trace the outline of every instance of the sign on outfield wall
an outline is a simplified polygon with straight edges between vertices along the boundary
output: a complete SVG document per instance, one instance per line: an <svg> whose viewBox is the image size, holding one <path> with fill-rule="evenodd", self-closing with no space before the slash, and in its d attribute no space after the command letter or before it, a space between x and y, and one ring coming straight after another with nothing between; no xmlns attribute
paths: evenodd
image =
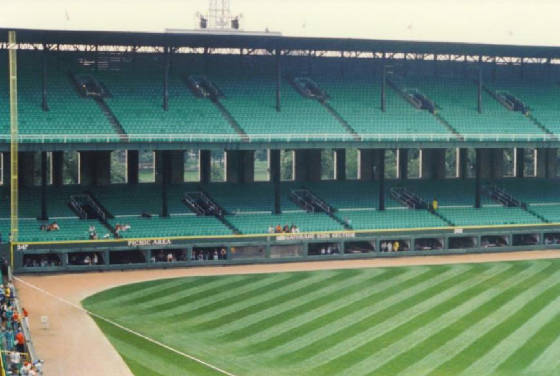
<svg viewBox="0 0 560 376"><path fill-rule="evenodd" d="M306 240L323 239L339 239L352 238L356 237L356 233L349 231L347 232L325 233L293 233L281 235L276 236L276 240L279 241Z"/></svg>

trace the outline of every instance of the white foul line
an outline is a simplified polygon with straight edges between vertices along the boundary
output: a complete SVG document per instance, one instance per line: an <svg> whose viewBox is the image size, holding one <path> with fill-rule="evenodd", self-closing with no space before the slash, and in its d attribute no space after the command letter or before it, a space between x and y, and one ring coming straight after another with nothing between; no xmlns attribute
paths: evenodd
<svg viewBox="0 0 560 376"><path fill-rule="evenodd" d="M150 342L174 353L194 361L227 376L235 376L234 374L204 361L167 345L152 338L146 336L93 312L90 311L66 299L53 294L41 288L18 277L14 277L15 280L42 293L52 297L89 315L104 321L116 327Z"/></svg>

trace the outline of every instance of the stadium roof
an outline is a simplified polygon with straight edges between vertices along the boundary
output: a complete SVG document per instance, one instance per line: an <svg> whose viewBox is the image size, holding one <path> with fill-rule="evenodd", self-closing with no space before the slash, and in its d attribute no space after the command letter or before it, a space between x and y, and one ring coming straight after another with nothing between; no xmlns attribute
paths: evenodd
<svg viewBox="0 0 560 376"><path fill-rule="evenodd" d="M282 36L277 33L219 32L194 30L158 32L85 31L57 30L15 29L17 33L17 42L24 43L69 44L103 45L114 46L120 45L135 46L156 46L228 48L299 49L303 50L396 52L436 54L475 55L521 57L538 57L553 58L560 57L560 47L542 46L528 46L469 43L412 41L365 39L305 37ZM9 29L0 28L0 41L7 41Z"/></svg>

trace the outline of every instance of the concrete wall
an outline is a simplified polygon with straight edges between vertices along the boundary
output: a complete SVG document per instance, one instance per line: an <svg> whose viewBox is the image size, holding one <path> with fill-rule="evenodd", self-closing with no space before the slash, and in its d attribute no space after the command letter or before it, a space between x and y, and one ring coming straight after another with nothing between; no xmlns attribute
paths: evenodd
<svg viewBox="0 0 560 376"><path fill-rule="evenodd" d="M422 161L421 166L422 174L422 178L427 179L444 179L446 174L445 167L445 149L422 149Z"/></svg>
<svg viewBox="0 0 560 376"><path fill-rule="evenodd" d="M504 175L504 156L503 149L480 149L480 161L481 165L480 167L481 179L501 179Z"/></svg>
<svg viewBox="0 0 560 376"><path fill-rule="evenodd" d="M20 187L26 187L33 186L34 182L34 171L35 167L34 158L34 152L18 152L18 181Z"/></svg>
<svg viewBox="0 0 560 376"><path fill-rule="evenodd" d="M226 150L225 159L226 181L232 183L250 183L254 181L254 151L250 150Z"/></svg>
<svg viewBox="0 0 560 376"><path fill-rule="evenodd" d="M138 184L139 180L139 150L127 150L127 180L128 184Z"/></svg>
<svg viewBox="0 0 560 376"><path fill-rule="evenodd" d="M111 151L80 151L80 183L83 185L96 185L101 186L110 184Z"/></svg>
<svg viewBox="0 0 560 376"><path fill-rule="evenodd" d="M294 151L294 181L321 181L321 149L300 149Z"/></svg>
<svg viewBox="0 0 560 376"><path fill-rule="evenodd" d="M169 162L169 184L180 184L184 182L184 151L180 150L172 150L167 152L170 159ZM155 182L160 185L163 174L163 170L164 166L163 161L163 154L166 151L155 151Z"/></svg>
<svg viewBox="0 0 560 376"><path fill-rule="evenodd" d="M63 178L64 160L64 152L60 151L55 151L57 152L52 152L52 179L53 185L58 187L62 186L64 182Z"/></svg>
<svg viewBox="0 0 560 376"><path fill-rule="evenodd" d="M557 173L557 155L558 149L547 148L547 149L541 148L543 149L537 149L537 177L546 178L555 178Z"/></svg>
<svg viewBox="0 0 560 376"><path fill-rule="evenodd" d="M385 159L380 155L385 153L385 149L359 149L358 154L358 180L379 180L380 176L379 175L381 171L381 161Z"/></svg>
<svg viewBox="0 0 560 376"><path fill-rule="evenodd" d="M334 176L335 180L346 180L346 149L335 149L334 154Z"/></svg>

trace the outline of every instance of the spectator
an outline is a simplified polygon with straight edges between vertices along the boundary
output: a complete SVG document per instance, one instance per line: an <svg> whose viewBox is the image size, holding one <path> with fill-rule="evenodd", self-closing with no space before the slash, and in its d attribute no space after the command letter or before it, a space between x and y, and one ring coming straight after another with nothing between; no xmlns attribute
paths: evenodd
<svg viewBox="0 0 560 376"><path fill-rule="evenodd" d="M433 211L437 211L439 206L438 200L434 197L434 199L433 199L431 207Z"/></svg>
<svg viewBox="0 0 560 376"><path fill-rule="evenodd" d="M15 336L16 350L17 351L21 353L25 352L25 338L23 333L20 329L16 334Z"/></svg>
<svg viewBox="0 0 560 376"><path fill-rule="evenodd" d="M29 316L28 311L24 308L26 307L22 307L23 319L25 324L29 329Z"/></svg>
<svg viewBox="0 0 560 376"><path fill-rule="evenodd" d="M227 260L227 252L225 248L222 248L220 252L221 258L225 260L226 258Z"/></svg>
<svg viewBox="0 0 560 376"><path fill-rule="evenodd" d="M398 240L395 240L394 244L393 242L393 248L394 252L398 252L400 247L400 244Z"/></svg>
<svg viewBox="0 0 560 376"><path fill-rule="evenodd" d="M20 353L16 351L12 351L10 354L10 359L11 367L13 374L17 374L17 372L19 369L20 368L19 365L21 361L21 357Z"/></svg>

